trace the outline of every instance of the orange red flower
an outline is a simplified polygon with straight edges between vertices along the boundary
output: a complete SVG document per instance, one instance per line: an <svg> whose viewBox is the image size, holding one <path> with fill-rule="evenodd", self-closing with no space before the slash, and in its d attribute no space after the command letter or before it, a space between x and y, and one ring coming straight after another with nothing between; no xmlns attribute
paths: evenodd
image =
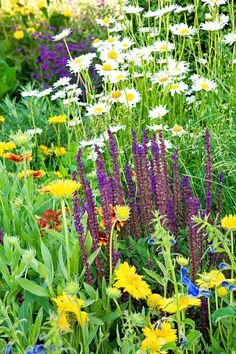
<svg viewBox="0 0 236 354"><path fill-rule="evenodd" d="M18 163L18 162L22 162L25 158L26 161L28 161L32 160L32 156L31 154L21 155L17 155L13 153L5 153L3 156L4 158Z"/></svg>

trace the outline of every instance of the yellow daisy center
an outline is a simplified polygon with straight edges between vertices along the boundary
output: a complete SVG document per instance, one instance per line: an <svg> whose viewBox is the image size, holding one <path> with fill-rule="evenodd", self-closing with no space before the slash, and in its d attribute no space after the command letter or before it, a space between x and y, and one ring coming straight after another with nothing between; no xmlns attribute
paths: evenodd
<svg viewBox="0 0 236 354"><path fill-rule="evenodd" d="M113 60L117 59L118 56L116 52L114 51L112 51L108 53L108 58Z"/></svg>
<svg viewBox="0 0 236 354"><path fill-rule="evenodd" d="M95 113L99 113L103 112L103 108L101 107L96 107L94 110Z"/></svg>
<svg viewBox="0 0 236 354"><path fill-rule="evenodd" d="M111 98L117 99L121 96L121 92L117 90L118 91L114 91L111 96L113 97Z"/></svg>
<svg viewBox="0 0 236 354"><path fill-rule="evenodd" d="M189 33L189 29L185 28L184 28L180 30L180 34L183 35L187 35Z"/></svg>
<svg viewBox="0 0 236 354"><path fill-rule="evenodd" d="M179 88L179 84L172 84L171 86L171 90L172 88L174 90Z"/></svg>
<svg viewBox="0 0 236 354"><path fill-rule="evenodd" d="M166 82L168 79L168 77L161 77L163 78L159 78L159 82Z"/></svg>
<svg viewBox="0 0 236 354"><path fill-rule="evenodd" d="M105 71L111 71L112 70L112 66L109 64L103 64L102 69Z"/></svg>
<svg viewBox="0 0 236 354"><path fill-rule="evenodd" d="M110 23L110 19L106 17L107 18L105 18L101 21L105 24L109 24Z"/></svg>
<svg viewBox="0 0 236 354"><path fill-rule="evenodd" d="M164 52L165 51L167 50L167 46L166 45L162 45L161 47L160 45L160 50Z"/></svg>
<svg viewBox="0 0 236 354"><path fill-rule="evenodd" d="M205 90L209 89L209 84L206 83L202 83L201 86L201 88Z"/></svg>
<svg viewBox="0 0 236 354"><path fill-rule="evenodd" d="M109 37L108 40L108 42L113 43L115 40L115 38L111 37Z"/></svg>
<svg viewBox="0 0 236 354"><path fill-rule="evenodd" d="M135 97L134 95L135 94L130 93L126 94L126 99L129 101L133 101Z"/></svg>

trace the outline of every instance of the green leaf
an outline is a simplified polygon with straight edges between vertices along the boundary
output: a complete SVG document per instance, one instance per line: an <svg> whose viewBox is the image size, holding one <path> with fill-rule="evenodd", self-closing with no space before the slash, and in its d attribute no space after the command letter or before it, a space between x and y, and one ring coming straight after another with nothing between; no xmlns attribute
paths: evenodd
<svg viewBox="0 0 236 354"><path fill-rule="evenodd" d="M61 244L58 255L59 257L59 265L62 273L67 280L67 278L68 276L66 267L64 263L62 250L62 246Z"/></svg>
<svg viewBox="0 0 236 354"><path fill-rule="evenodd" d="M101 249L101 247L100 247L89 256L88 261L89 265L91 266L95 259L98 255Z"/></svg>
<svg viewBox="0 0 236 354"><path fill-rule="evenodd" d="M42 256L44 263L47 268L49 272L48 277L49 282L52 284L54 276L54 270L53 263L50 251L49 250L45 244L44 244L42 240L41 241L41 250Z"/></svg>
<svg viewBox="0 0 236 354"><path fill-rule="evenodd" d="M199 339L202 335L200 331L196 330L191 330L191 332L186 336L187 344L186 348L189 349L191 349L193 344L196 345Z"/></svg>
<svg viewBox="0 0 236 354"><path fill-rule="evenodd" d="M76 241L73 247L71 257L71 270L72 274L77 275L78 275L79 269L79 263L80 255L79 244L77 240Z"/></svg>
<svg viewBox="0 0 236 354"><path fill-rule="evenodd" d="M94 315L89 314L89 322L96 325L103 326L104 324L104 322L100 319L96 317L92 316Z"/></svg>
<svg viewBox="0 0 236 354"><path fill-rule="evenodd" d="M162 278L154 272L144 267L143 268L143 269L148 275L159 283L162 284Z"/></svg>
<svg viewBox="0 0 236 354"><path fill-rule="evenodd" d="M168 350L172 350L176 352L177 348L175 343L167 343L165 344L161 347L160 352L162 352Z"/></svg>
<svg viewBox="0 0 236 354"><path fill-rule="evenodd" d="M43 307L41 307L36 317L35 323L31 326L30 337L30 343L31 345L35 345L39 336L41 330L41 326L43 318Z"/></svg>
<svg viewBox="0 0 236 354"><path fill-rule="evenodd" d="M19 285L24 289L38 296L45 297L49 297L49 294L46 288L43 287L38 285L34 282L24 278L22 278L18 280Z"/></svg>
<svg viewBox="0 0 236 354"><path fill-rule="evenodd" d="M86 283L83 283L85 289L90 298L91 299L95 300L98 299L98 291L94 290L94 288L90 285Z"/></svg>
<svg viewBox="0 0 236 354"><path fill-rule="evenodd" d="M224 318L231 317L236 317L236 310L234 308L230 307L224 307L226 308L221 308L215 311L212 315L212 320L215 325L216 323Z"/></svg>

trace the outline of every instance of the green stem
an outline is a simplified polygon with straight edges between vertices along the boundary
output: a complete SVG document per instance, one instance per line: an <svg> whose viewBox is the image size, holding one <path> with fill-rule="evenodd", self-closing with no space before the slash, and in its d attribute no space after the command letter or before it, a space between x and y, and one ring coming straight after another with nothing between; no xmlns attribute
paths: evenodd
<svg viewBox="0 0 236 354"><path fill-rule="evenodd" d="M67 223L66 214L65 203L64 199L61 199L61 205L63 221L63 225L65 237L66 252L67 258L67 280L69 284L71 277L70 260L70 252L69 241L69 237Z"/></svg>
<svg viewBox="0 0 236 354"><path fill-rule="evenodd" d="M109 248L109 285L112 286L112 274L113 270L112 263L112 254L113 240L113 236L115 225L117 221L118 220L115 220L112 225L111 234L110 232Z"/></svg>

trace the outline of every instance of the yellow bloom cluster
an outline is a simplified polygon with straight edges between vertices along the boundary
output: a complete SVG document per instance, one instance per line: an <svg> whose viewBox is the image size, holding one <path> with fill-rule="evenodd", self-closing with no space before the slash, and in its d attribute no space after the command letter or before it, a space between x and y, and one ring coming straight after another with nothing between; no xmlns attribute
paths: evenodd
<svg viewBox="0 0 236 354"><path fill-rule="evenodd" d="M151 308L157 309L166 312L171 313L175 313L177 312L177 308L179 308L179 310L185 310L193 306L199 306L201 305L201 301L199 298L195 298L191 297L181 294L179 294L178 299L178 305L177 302L177 298L171 297L173 298L165 298L158 294L151 294L147 299L147 305Z"/></svg>
<svg viewBox="0 0 236 354"><path fill-rule="evenodd" d="M120 288L124 288L124 291L128 292L131 296L137 299L144 299L148 296L151 295L151 291L148 284L143 280L143 276L137 274L136 272L136 268L133 266L129 266L127 262L123 262L125 263L119 265L118 269L115 271L116 281L114 285L115 287Z"/></svg>
<svg viewBox="0 0 236 354"><path fill-rule="evenodd" d="M231 214L229 215L224 217L221 221L221 226L226 229L230 229L232 230L236 229L236 215L231 215Z"/></svg>
<svg viewBox="0 0 236 354"><path fill-rule="evenodd" d="M63 294L53 299L57 306L58 313L59 317L59 323L58 323L60 328L65 331L69 331L70 329L70 324L68 320L68 315L70 314L74 315L76 319L79 326L83 327L88 319L88 315L85 311L81 311L81 308L83 308L85 304L84 300L80 299L73 295L68 295L67 293L63 292Z"/></svg>
<svg viewBox="0 0 236 354"><path fill-rule="evenodd" d="M60 180L54 181L45 186L41 188L40 192L42 193L46 193L50 194L54 197L59 198L66 198L71 197L73 193L81 187L82 186L75 181L69 180Z"/></svg>
<svg viewBox="0 0 236 354"><path fill-rule="evenodd" d="M46 174L46 172L42 170L35 170L37 171L33 170L29 169L29 170L19 172L18 174L18 178L23 179L23 178L27 178L32 175L34 179L36 179L44 177Z"/></svg>
<svg viewBox="0 0 236 354"><path fill-rule="evenodd" d="M12 150L16 147L15 143L11 142L0 142L0 156L3 156L5 152L5 151Z"/></svg>
<svg viewBox="0 0 236 354"><path fill-rule="evenodd" d="M13 36L16 40L20 40L24 38L24 32L20 30L16 30L13 35Z"/></svg>
<svg viewBox="0 0 236 354"><path fill-rule="evenodd" d="M49 124L56 124L65 123L67 119L67 116L65 115L57 115L59 116L54 116L49 118L48 121Z"/></svg>
<svg viewBox="0 0 236 354"><path fill-rule="evenodd" d="M44 145L40 145L39 148L39 149L44 155L49 156L53 154L51 153L49 148L48 147Z"/></svg>
<svg viewBox="0 0 236 354"><path fill-rule="evenodd" d="M62 156L66 154L66 149L63 147L57 147L54 149L55 155L59 157L60 156Z"/></svg>
<svg viewBox="0 0 236 354"><path fill-rule="evenodd" d="M147 327L144 328L143 331L145 338L142 342L141 346L141 350L144 352L149 351L150 354L158 354L161 348L164 344L176 342L177 338L176 331L176 329L171 328L171 326L168 322L164 322L159 325L160 326L154 325L156 326L152 325L151 328ZM167 353L166 351L162 351L163 354Z"/></svg>
<svg viewBox="0 0 236 354"><path fill-rule="evenodd" d="M5 122L5 118L1 115L0 116L0 123L4 123Z"/></svg>

